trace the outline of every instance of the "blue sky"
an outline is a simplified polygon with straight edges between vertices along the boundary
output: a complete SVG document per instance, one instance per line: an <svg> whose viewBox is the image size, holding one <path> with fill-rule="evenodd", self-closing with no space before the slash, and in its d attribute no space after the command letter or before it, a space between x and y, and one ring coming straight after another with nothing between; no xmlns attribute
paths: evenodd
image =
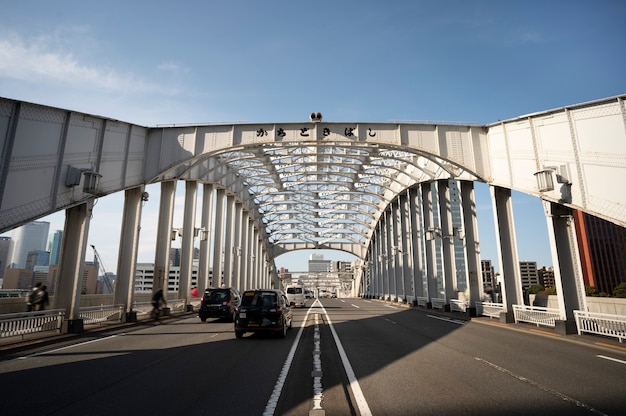
<svg viewBox="0 0 626 416"><path fill-rule="evenodd" d="M489 123L530 113L626 93L626 2L621 0L431 1L178 1L17 1L0 0L0 96L79 111L148 126L173 123L231 122L279 122L306 121L311 111L322 111L325 121L374 121L421 120ZM514 208L520 260L535 260L541 265L551 265L544 213L537 199L514 193ZM95 244L110 271L115 271L118 253L121 195L100 198L94 211L89 244ZM497 259L488 187L476 186L482 258ZM158 187L150 187L151 198L144 207L139 262L154 262L154 220L158 207ZM278 259L276 266L305 271L308 253ZM48 217L52 230L63 228L63 213ZM177 205L182 210L183 186L178 186ZM347 259L326 253L326 259Z"/></svg>

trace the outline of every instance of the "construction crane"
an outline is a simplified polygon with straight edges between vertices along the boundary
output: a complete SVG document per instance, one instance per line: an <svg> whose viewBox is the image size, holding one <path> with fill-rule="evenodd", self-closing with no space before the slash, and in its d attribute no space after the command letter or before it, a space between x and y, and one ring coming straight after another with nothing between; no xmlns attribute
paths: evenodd
<svg viewBox="0 0 626 416"><path fill-rule="evenodd" d="M94 252L94 261L98 266L98 270L102 269L102 274L104 282L108 290L108 293L114 293L113 283L112 283L107 271L101 258L101 257L93 244L91 246Z"/></svg>

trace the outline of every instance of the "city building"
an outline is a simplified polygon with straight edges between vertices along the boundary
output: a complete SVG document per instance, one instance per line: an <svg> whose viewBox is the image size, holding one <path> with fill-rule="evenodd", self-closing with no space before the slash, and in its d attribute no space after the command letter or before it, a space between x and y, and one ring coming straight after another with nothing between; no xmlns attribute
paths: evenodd
<svg viewBox="0 0 626 416"><path fill-rule="evenodd" d="M137 263L135 275L135 292L152 292L154 274L154 263ZM171 266L169 269L169 275L167 287L167 292L178 292L179 288L180 271L180 267L176 266ZM198 261L194 259L192 268L191 287L197 287L198 265ZM209 270L209 282L207 286L212 285L212 270Z"/></svg>
<svg viewBox="0 0 626 416"><path fill-rule="evenodd" d="M331 269L331 260L324 260L324 254L311 254L308 263L308 271L313 273L320 272L329 272Z"/></svg>
<svg viewBox="0 0 626 416"><path fill-rule="evenodd" d="M46 266L46 269L49 264L50 253L46 251L42 250L33 250L28 253L26 260L25 269L34 270L36 266Z"/></svg>
<svg viewBox="0 0 626 416"><path fill-rule="evenodd" d="M520 272L520 276L521 280L522 290L528 290L531 286L536 285L540 285L539 277L537 269L537 263L532 261L519 261Z"/></svg>
<svg viewBox="0 0 626 416"><path fill-rule="evenodd" d="M545 288L555 287L555 282L554 267L549 267L543 266L538 269L539 284Z"/></svg>
<svg viewBox="0 0 626 416"><path fill-rule="evenodd" d="M50 253L50 258L49 265L55 265L59 263L61 246L62 241L63 231L61 230L57 230L51 235L48 246L48 250Z"/></svg>
<svg viewBox="0 0 626 416"><path fill-rule="evenodd" d="M626 229L609 222L574 209L575 224L583 276L585 285L595 287L596 291L612 294L615 287L626 280Z"/></svg>
<svg viewBox="0 0 626 416"><path fill-rule="evenodd" d="M0 283L2 278L3 280L5 269L8 267L12 252L13 244L13 240L9 237L5 236L1 236L0 239Z"/></svg>
<svg viewBox="0 0 626 416"><path fill-rule="evenodd" d="M23 225L15 230L13 236L14 244L11 259L8 267L17 268L25 268L26 264L26 260L29 252L36 250L46 251L46 246L48 238L50 223L43 221L37 221Z"/></svg>

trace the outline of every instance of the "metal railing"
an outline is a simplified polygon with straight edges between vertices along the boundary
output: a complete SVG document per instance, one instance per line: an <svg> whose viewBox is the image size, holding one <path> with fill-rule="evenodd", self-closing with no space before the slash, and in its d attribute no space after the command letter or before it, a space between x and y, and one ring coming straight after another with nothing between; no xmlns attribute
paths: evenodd
<svg viewBox="0 0 626 416"><path fill-rule="evenodd" d="M83 307L79 308L78 318L83 320L83 324L90 324L99 323L107 321L121 321L124 310L124 305L107 305L105 306Z"/></svg>
<svg viewBox="0 0 626 416"><path fill-rule="evenodd" d="M429 301L428 297L424 297L418 296L417 299L417 304L418 306L427 307L428 305L428 301Z"/></svg>
<svg viewBox="0 0 626 416"><path fill-rule="evenodd" d="M434 309L439 309L443 310L445 306L446 302L446 299L444 298L431 298L431 302L433 310Z"/></svg>
<svg viewBox="0 0 626 416"><path fill-rule="evenodd" d="M491 318L500 318L500 313L504 311L504 306L502 303L484 302L475 302L476 310L477 315L489 316Z"/></svg>
<svg viewBox="0 0 626 416"><path fill-rule="evenodd" d="M469 301L466 300L452 299L450 301L450 310L452 311L456 311L465 313L466 312L468 307L469 307Z"/></svg>
<svg viewBox="0 0 626 416"><path fill-rule="evenodd" d="M0 338L15 336L23 336L27 334L55 330L60 332L65 312L64 310L48 310L46 311L41 311L18 313L1 315L0 320Z"/></svg>
<svg viewBox="0 0 626 416"><path fill-rule="evenodd" d="M584 332L618 338L620 344L625 337L626 339L626 316L596 313L574 310L574 314L579 336Z"/></svg>
<svg viewBox="0 0 626 416"><path fill-rule="evenodd" d="M535 324L538 326L542 325L546 326L555 327L555 321L562 319L558 309L542 307L522 305L513 305L513 308L515 323L522 322L527 322Z"/></svg>

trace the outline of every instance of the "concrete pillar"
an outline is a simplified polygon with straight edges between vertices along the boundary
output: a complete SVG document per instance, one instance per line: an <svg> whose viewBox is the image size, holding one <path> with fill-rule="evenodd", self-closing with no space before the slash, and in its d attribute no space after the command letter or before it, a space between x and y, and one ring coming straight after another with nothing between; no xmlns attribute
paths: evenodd
<svg viewBox="0 0 626 416"><path fill-rule="evenodd" d="M497 249L501 271L500 281L502 285L502 301L505 311L501 317L501 321L510 322L514 321L512 304L523 304L523 298L515 231L514 220L511 197L511 190L505 188L490 186L490 190L493 207Z"/></svg>
<svg viewBox="0 0 626 416"><path fill-rule="evenodd" d="M395 293L395 282L392 265L392 256L391 249L392 245L391 240L390 215L390 211L388 208L383 214L383 221L382 228L384 237L382 251L383 251L384 269L383 281L384 289L384 300L392 300L393 293Z"/></svg>
<svg viewBox="0 0 626 416"><path fill-rule="evenodd" d="M554 269L555 283L557 287L557 299L560 313L562 320L556 322L556 331L563 334L577 333L574 310L587 311L586 296L585 288L577 242L574 218L570 208L544 200L543 205L546 216L548 233Z"/></svg>
<svg viewBox="0 0 626 416"><path fill-rule="evenodd" d="M190 306L191 298L191 285L193 265L193 259L195 232L195 219L197 200L197 181L185 181L185 199L182 236L181 251L181 257L178 295L178 299L185 299L185 304Z"/></svg>
<svg viewBox="0 0 626 416"><path fill-rule="evenodd" d="M431 302L433 298L439 298L440 296L438 289L436 259L436 241L433 232L429 232L425 241L426 273L426 289L428 294L429 302ZM427 231L433 230L435 227L433 212L433 199L431 185L430 183L424 183L421 185L422 189L422 205L424 221L424 229Z"/></svg>
<svg viewBox="0 0 626 416"><path fill-rule="evenodd" d="M463 218L463 233L466 258L466 264L468 276L468 283L470 307L475 308L475 302L481 301L484 291L482 280L482 275L477 218L474 190L474 183L471 181L460 181Z"/></svg>
<svg viewBox="0 0 626 416"><path fill-rule="evenodd" d="M419 209L421 205L419 187L409 189L410 234L412 262L413 266L412 275L414 288L416 297L427 297L427 293L424 282L425 267L423 254L424 250L423 231L422 216Z"/></svg>
<svg viewBox="0 0 626 416"><path fill-rule="evenodd" d="M405 302L413 303L415 300L415 294L413 282L413 269L411 247L410 240L411 236L410 223L409 200L409 195L408 191L401 195L399 202L400 219L399 248L399 256L402 275L403 298Z"/></svg>
<svg viewBox="0 0 626 416"><path fill-rule="evenodd" d="M224 242L224 224L225 220L224 215L224 211L226 196L225 189L221 188L217 188L215 195L215 223L213 243L214 245L213 250L212 281L212 286L216 287L220 287L224 285L223 270Z"/></svg>
<svg viewBox="0 0 626 416"><path fill-rule="evenodd" d="M449 309L450 299L458 299L458 290L455 259L454 244L455 235L453 225L449 182L447 179L437 181L438 189L439 211L441 234L441 241L443 261L443 284L446 302L446 309Z"/></svg>
<svg viewBox="0 0 626 416"><path fill-rule="evenodd" d="M224 286L229 287L233 285L233 267L234 245L234 234L235 212L235 203L234 196L228 195L226 197L225 235L224 246Z"/></svg>
<svg viewBox="0 0 626 416"><path fill-rule="evenodd" d="M241 264L239 284L238 288L244 289L248 288L248 280L250 272L251 258L251 250L250 243L251 243L249 235L250 231L250 223L249 218L246 211L243 212L241 235L241 243L242 251Z"/></svg>
<svg viewBox="0 0 626 416"><path fill-rule="evenodd" d="M231 284L234 287L242 287L242 276L241 272L242 268L242 262L244 258L244 252L242 242L242 230L243 218L244 216L242 203L236 202L234 205L235 209L233 221L233 245L232 262L233 266Z"/></svg>
<svg viewBox="0 0 626 416"><path fill-rule="evenodd" d="M89 228L94 202L92 198L83 203L66 210L64 230L62 240L61 255L59 263L59 269L54 291L53 304L53 309L64 309L66 314L62 328L62 332L69 333L79 333L83 331L83 320L79 319L80 297L82 285Z"/></svg>
<svg viewBox="0 0 626 416"><path fill-rule="evenodd" d="M201 219L201 231L199 237L199 245L200 251L199 255L197 285L198 291L198 296L201 297L205 289L211 285L210 276L209 254L212 248L213 228L213 191L214 189L212 184L203 184L203 197Z"/></svg>
<svg viewBox="0 0 626 416"><path fill-rule="evenodd" d="M401 267L399 248L398 243L400 239L398 200L390 204L387 217L388 221L387 225L389 238L388 255L390 269L390 273L389 277L390 281L390 301L401 301L403 295Z"/></svg>
<svg viewBox="0 0 626 416"><path fill-rule="evenodd" d="M145 188L143 185L125 191L124 209L122 219L122 223L118 256L117 274L115 286L114 305L124 305L125 311L125 322L136 322L136 312L132 311L133 304L134 284L140 231L142 208L142 202L147 201L148 196L145 192Z"/></svg>
<svg viewBox="0 0 626 416"><path fill-rule="evenodd" d="M154 293L159 289L163 289L164 296L167 296L168 289L169 269L169 264L171 241L175 239L174 233L172 229L174 209L174 201L177 181L161 182L159 217L155 255L155 260L153 284L152 292Z"/></svg>

